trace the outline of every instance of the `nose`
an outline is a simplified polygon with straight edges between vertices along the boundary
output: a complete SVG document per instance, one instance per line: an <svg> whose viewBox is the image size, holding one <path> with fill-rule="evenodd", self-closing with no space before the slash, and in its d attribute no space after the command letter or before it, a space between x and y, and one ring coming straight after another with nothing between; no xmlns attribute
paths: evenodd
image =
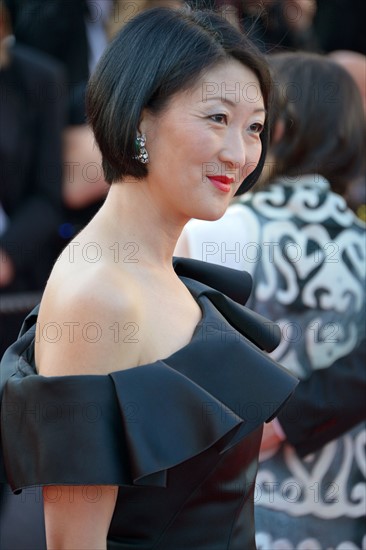
<svg viewBox="0 0 366 550"><path fill-rule="evenodd" d="M220 151L219 158L220 161L226 164L228 168L235 169L242 169L246 162L246 148L243 136L241 132L228 131L226 135Z"/></svg>

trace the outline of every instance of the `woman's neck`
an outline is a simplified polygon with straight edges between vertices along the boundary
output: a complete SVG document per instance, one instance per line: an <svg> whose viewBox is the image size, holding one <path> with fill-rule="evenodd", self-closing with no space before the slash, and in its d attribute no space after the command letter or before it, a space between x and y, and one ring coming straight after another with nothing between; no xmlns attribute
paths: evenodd
<svg viewBox="0 0 366 550"><path fill-rule="evenodd" d="M104 235L112 241L122 243L133 245L138 252L139 260L145 266L158 266L162 268L172 269L171 261L176 243L187 220L184 220L156 199L156 194L151 194L144 180L131 180L112 184L104 204L95 218L96 223L100 220Z"/></svg>

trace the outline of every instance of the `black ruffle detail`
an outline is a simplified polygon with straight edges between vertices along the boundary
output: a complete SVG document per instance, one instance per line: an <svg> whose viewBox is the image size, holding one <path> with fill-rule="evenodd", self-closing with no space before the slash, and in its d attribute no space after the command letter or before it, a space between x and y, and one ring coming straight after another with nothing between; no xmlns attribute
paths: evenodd
<svg viewBox="0 0 366 550"><path fill-rule="evenodd" d="M56 484L77 485L131 485L166 486L166 471L217 444L220 450L220 441L242 422L234 413L222 423L218 417L205 414L205 403L214 403L218 408L221 404L193 382L160 362L153 364L114 373L109 376L84 376L44 377L33 375L21 380L12 381L5 389L2 413L2 440L8 482L15 492L27 486ZM159 393L153 392L158 387Z"/></svg>
<svg viewBox="0 0 366 550"><path fill-rule="evenodd" d="M200 282L188 278L185 283L202 307L204 316L190 343L164 360L104 375L45 377L36 374L33 357L34 336L37 308L30 314L24 324L20 337L6 353L0 368L1 382L0 390L4 388L1 415L1 435L5 468L0 474L15 492L27 486L52 484L79 485L135 485L165 487L169 470L209 449L216 448L218 453L224 452L264 422L270 420L292 393L297 382L295 378L269 358L261 349L272 345L266 325L273 325ZM223 341L222 334L228 334L235 339ZM209 338L205 330L205 322L210 328ZM206 264L205 269L208 273L212 267Z"/></svg>
<svg viewBox="0 0 366 550"><path fill-rule="evenodd" d="M238 270L197 260L178 257L173 257L173 266L176 273L181 277L188 277L222 293L234 300L240 304L244 305L247 301L250 295L252 288L252 278L248 272Z"/></svg>

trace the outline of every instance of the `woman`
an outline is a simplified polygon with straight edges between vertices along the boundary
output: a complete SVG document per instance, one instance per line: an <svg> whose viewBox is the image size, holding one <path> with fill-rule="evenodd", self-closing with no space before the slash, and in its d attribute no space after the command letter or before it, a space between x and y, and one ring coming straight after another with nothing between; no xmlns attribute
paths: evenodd
<svg viewBox="0 0 366 550"><path fill-rule="evenodd" d="M273 126L271 153L265 174L267 181L260 189L241 198L214 224L193 220L184 230L184 240L190 256L247 270L253 275L254 285L249 304L258 312L278 321L282 329L282 342L273 356L302 379L291 402L280 414L265 439L270 441L258 474L258 497L256 511L257 545L264 550L279 548L288 549L346 548L350 550L363 547L365 539L363 519L365 509L363 451L365 436L364 422L365 354L365 226L347 206L343 198L348 184L364 171L365 130L362 103L356 85L344 69L323 56L296 53L272 55L269 59L275 84L278 117Z"/></svg>
<svg viewBox="0 0 366 550"><path fill-rule="evenodd" d="M5 357L2 369L4 391L2 438L6 473L13 490L42 484L48 549L122 548L189 549L255 548L253 518L254 478L263 422L269 420L292 392L296 380L261 351L273 349L278 342L276 330L230 299L245 301L249 291L248 279L243 275L178 261L172 267L172 253L182 228L192 216L212 220L222 216L234 194L253 185L263 167L267 129L266 115L270 81L265 62L249 41L218 16L210 14L179 13L168 9L154 9L131 20L107 49L89 83L86 110L102 155L105 178L112 185L104 205L84 230L67 247L53 269L40 308L28 317L19 340ZM34 404L40 415L26 414Z"/></svg>

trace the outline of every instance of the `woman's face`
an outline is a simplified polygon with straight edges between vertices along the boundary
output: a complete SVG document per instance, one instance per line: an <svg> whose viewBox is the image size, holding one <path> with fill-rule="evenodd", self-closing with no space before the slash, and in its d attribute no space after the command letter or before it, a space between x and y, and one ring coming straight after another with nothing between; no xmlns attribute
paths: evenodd
<svg viewBox="0 0 366 550"><path fill-rule="evenodd" d="M171 99L166 109L157 116L145 111L139 130L147 136L146 147L149 153L147 184L150 190L152 200L157 202L173 217L184 223L191 218L214 220L222 216L243 180L254 170L260 158L262 147L260 136L265 120L264 104L258 80L254 73L235 59L209 70L194 88L177 94Z"/></svg>

